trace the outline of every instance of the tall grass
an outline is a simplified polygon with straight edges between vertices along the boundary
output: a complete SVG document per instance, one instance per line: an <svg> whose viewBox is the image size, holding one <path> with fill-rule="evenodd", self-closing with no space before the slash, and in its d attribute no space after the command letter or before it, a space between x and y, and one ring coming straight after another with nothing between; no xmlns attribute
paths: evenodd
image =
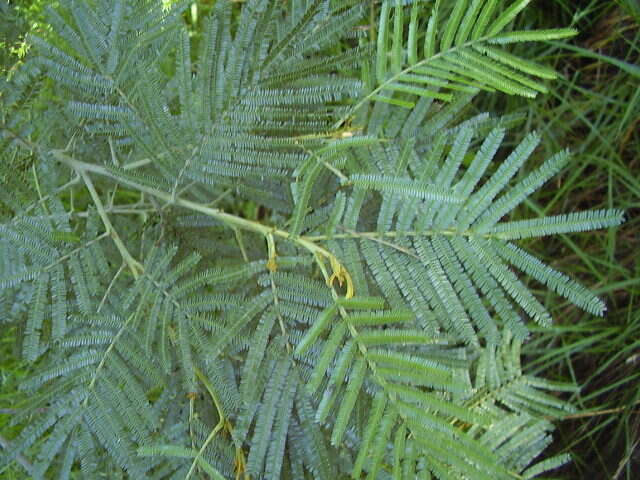
<svg viewBox="0 0 640 480"><path fill-rule="evenodd" d="M557 322L551 330L540 331L526 349L530 370L555 378L574 382L582 388L572 399L583 411L560 422L555 451L570 452L574 461L555 475L565 479L640 479L640 71L640 3L636 0L619 1L601 0L583 1L539 0L522 19L523 27L533 25L540 28L570 25L580 29L580 36L565 43L549 43L536 53L541 62L553 65L562 74L561 79L550 84L548 94L531 101L480 98L479 110L518 111L524 115L527 129L536 128L544 135L539 153L541 159L563 148L572 150L575 158L560 178L538 194L521 212L529 215L533 212L556 213L588 208L624 208L627 212L627 223L615 230L575 236L563 236L528 245L554 266L593 287L608 303L606 318L592 318L550 296L546 300Z"/></svg>

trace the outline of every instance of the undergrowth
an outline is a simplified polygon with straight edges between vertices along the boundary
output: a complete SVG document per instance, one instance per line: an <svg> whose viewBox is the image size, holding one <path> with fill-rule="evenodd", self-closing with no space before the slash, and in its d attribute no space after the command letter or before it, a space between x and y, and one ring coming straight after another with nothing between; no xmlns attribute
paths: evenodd
<svg viewBox="0 0 640 480"><path fill-rule="evenodd" d="M637 2L551 0L537 2L521 21L523 25L552 25L556 22L574 26L580 31L579 36L569 41L547 44L537 49L537 55L563 73L562 77L550 87L550 94L531 101L508 98L481 97L478 110L503 108L522 112L528 125L541 125L544 136L540 158L561 148L569 148L576 153L576 159L564 176L537 193L528 206L545 213L556 213L578 204L582 208L604 208L616 205L628 212L628 221L614 232L594 232L578 236L560 236L532 243L529 247L552 265L591 285L607 300L608 312L604 319L590 318L569 305L549 298L547 302L558 322L549 331L539 331L538 338L525 349L531 359L528 365L532 372L575 382L583 387L573 398L583 410L558 424L560 434L553 447L559 452L570 452L574 461L558 472L559 478L634 479L640 470L640 260L640 88L640 27Z"/></svg>

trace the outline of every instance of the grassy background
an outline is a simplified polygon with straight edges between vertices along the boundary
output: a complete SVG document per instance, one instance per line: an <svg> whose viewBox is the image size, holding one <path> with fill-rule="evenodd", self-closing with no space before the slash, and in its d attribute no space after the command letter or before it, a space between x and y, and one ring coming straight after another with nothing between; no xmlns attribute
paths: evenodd
<svg viewBox="0 0 640 480"><path fill-rule="evenodd" d="M540 62L555 66L562 78L549 84L549 93L531 101L493 96L480 98L477 108L497 113L518 111L526 116L525 132L536 128L544 137L537 154L540 160L565 147L574 153L572 162L563 174L537 193L521 211L523 217L537 211L552 214L580 209L621 208L627 211L627 222L618 229L544 238L526 246L551 265L588 285L604 298L609 308L605 318L593 318L553 296L545 298L555 320L555 327L540 333L525 349L530 371L552 378L574 382L582 388L572 399L583 411L558 424L559 432L552 448L557 452L571 452L574 462L556 473L559 479L640 479L640 106L640 4L639 0L617 1L538 0L519 20L521 27L551 28L561 26L574 26L581 34L565 43L549 43L534 52Z"/></svg>
<svg viewBox="0 0 640 480"><path fill-rule="evenodd" d="M551 378L574 382L582 387L572 400L582 411L559 423L555 442L551 448L554 452L570 452L575 461L554 474L559 479L632 479L640 477L640 276L640 32L640 0L536 0L518 20L521 28L575 26L582 33L569 42L544 45L525 54L556 68L562 78L549 84L549 93L531 101L488 95L480 96L474 108L495 113L520 112L527 119L520 130L522 135L535 128L543 134L543 142L537 153L538 162L565 147L574 152L573 161L563 174L536 194L519 212L524 218L532 212L561 213L580 209L621 208L627 211L627 222L615 230L546 238L525 246L551 265L593 288L606 300L609 310L605 318L592 318L539 288L556 321L554 328L542 331L525 348L529 371ZM6 423L15 400L15 389L25 372L25 367L13 353L13 333L4 331L0 345L0 429ZM39 17L43 0L17 2L30 24ZM0 479L22 478L20 468L10 468L0 472ZM16 45L15 29L9 34L5 22L0 31L8 45ZM0 0L3 14L7 0Z"/></svg>

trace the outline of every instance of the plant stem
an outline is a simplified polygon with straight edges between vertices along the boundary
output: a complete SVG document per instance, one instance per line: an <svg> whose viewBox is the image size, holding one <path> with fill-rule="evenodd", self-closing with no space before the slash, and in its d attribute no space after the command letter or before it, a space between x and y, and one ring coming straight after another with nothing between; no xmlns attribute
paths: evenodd
<svg viewBox="0 0 640 480"><path fill-rule="evenodd" d="M333 254L313 241L304 237L294 236L286 231L228 213L216 208L211 207L179 197L172 198L170 193L155 189L126 178L121 178L104 167L79 161L67 155L60 150L55 150L51 153L59 161L71 167L81 174L92 194L92 199L95 193L94 202L105 223L110 232L115 232L96 193L92 183L87 174L89 172L104 176L148 194L166 202L204 214L232 227L261 234L266 237L272 235L292 242L314 254L318 254L323 257L329 259L336 258ZM117 237L117 245L125 260L128 253L117 233L115 233L114 241ZM129 255L129 259L133 262L130 266L140 265Z"/></svg>
<svg viewBox="0 0 640 480"><path fill-rule="evenodd" d="M139 276L143 269L142 265L136 260L133 257L127 249L116 230L114 228L107 214L100 198L90 178L84 169L79 169L78 172L83 179L88 189L93 201L107 231L112 238L123 259L127 264L135 279L139 278Z"/></svg>
<svg viewBox="0 0 640 480"><path fill-rule="evenodd" d="M115 336L114 336L106 350L105 350L97 367L93 374L89 384L87 388L87 394L82 404L83 408L87 407L91 391L95 388L98 375L103 368L109 355L114 348L119 339L126 329L131 321L135 317L135 313L129 316L119 329Z"/></svg>

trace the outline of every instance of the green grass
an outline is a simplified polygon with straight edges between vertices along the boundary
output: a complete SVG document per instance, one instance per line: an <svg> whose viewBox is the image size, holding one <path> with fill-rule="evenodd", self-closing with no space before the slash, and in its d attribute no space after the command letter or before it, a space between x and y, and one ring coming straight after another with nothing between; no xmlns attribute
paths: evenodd
<svg viewBox="0 0 640 480"><path fill-rule="evenodd" d="M637 1L593 0L589 1L536 1L521 21L524 26L547 28L570 25L579 29L581 35L565 43L551 43L537 52L541 63L554 65L562 78L549 84L549 93L531 101L494 96L481 98L476 108L500 113L518 111L526 117L523 132L538 128L544 140L537 153L540 160L563 148L573 151L573 161L561 176L541 191L519 212L526 217L540 212L551 213L614 207L626 210L627 223L612 231L551 238L527 246L553 266L594 288L606 301L609 309L604 319L589 317L549 294L545 299L557 322L552 329L542 331L526 346L531 371L556 379L574 382L582 388L572 399L582 411L558 424L559 432L552 448L557 452L570 452L574 461L554 474L563 479L635 479L640 471L640 182L640 20Z"/></svg>
<svg viewBox="0 0 640 480"><path fill-rule="evenodd" d="M19 382L28 374L28 367L26 362L19 359L19 353L16 347L16 329L12 328L4 332L0 340L0 357L2 360L0 366L0 431L15 433L6 427L9 425L14 413L19 407L22 395L18 390ZM0 468L0 479L7 480L17 480L24 477L24 470L14 463L4 468ZM5 441L4 437L0 436L0 444L4 449ZM23 461L27 459L21 457L18 461ZM16 427L16 433L20 430Z"/></svg>

